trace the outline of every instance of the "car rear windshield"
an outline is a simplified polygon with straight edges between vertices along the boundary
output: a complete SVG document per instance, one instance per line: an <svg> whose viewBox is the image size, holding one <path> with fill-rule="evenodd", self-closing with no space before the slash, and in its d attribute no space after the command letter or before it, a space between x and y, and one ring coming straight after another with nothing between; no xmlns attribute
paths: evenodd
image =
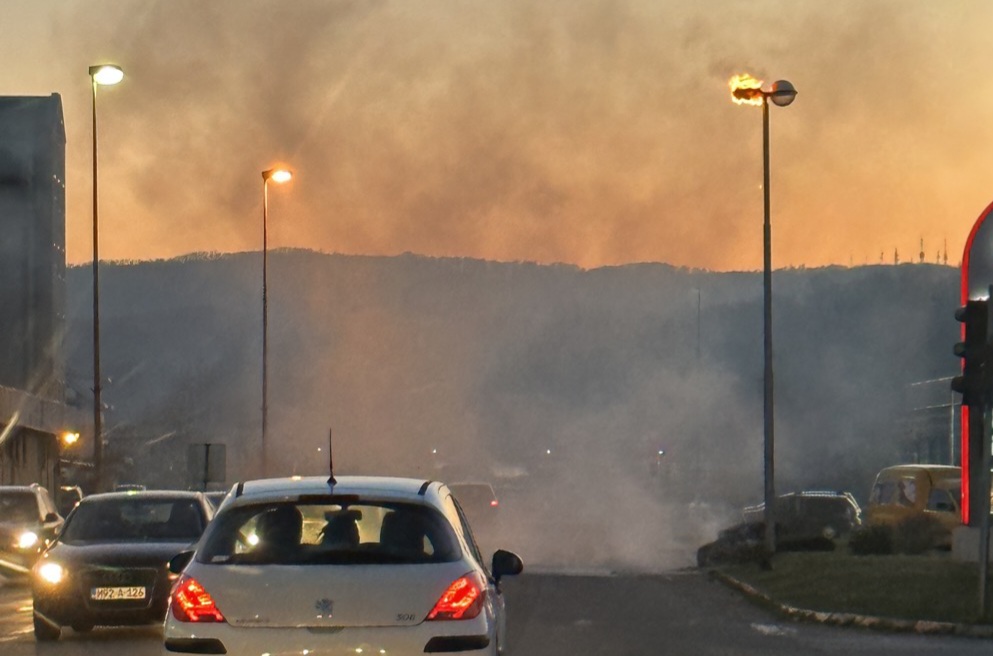
<svg viewBox="0 0 993 656"><path fill-rule="evenodd" d="M0 492L0 523L22 523L39 522L40 518L38 503L35 497L31 492L13 491Z"/></svg>
<svg viewBox="0 0 993 656"><path fill-rule="evenodd" d="M80 503L65 527L61 540L67 543L80 543L178 541L189 543L197 540L202 533L206 522L199 505L193 499L128 498L84 501Z"/></svg>
<svg viewBox="0 0 993 656"><path fill-rule="evenodd" d="M297 564L309 565L332 564L412 564L450 562L458 559L462 554L454 531L442 513L421 504L341 500L329 497L295 502L279 502L230 507L216 515L197 555L198 562L218 564Z"/></svg>

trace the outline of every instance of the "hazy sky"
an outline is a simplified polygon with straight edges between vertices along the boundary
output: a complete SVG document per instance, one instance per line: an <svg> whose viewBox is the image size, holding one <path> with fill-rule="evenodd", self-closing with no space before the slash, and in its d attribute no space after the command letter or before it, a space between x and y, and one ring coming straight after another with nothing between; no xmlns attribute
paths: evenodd
<svg viewBox="0 0 993 656"><path fill-rule="evenodd" d="M926 260L934 262L947 241L949 263L958 264L968 230L993 197L993 87L989 55L993 5L989 0L346 0L3 0L0 95L62 95L67 133L67 250L70 263L91 259L90 63L117 62L128 74L122 85L98 90L101 258L112 259L165 258L196 251L241 251L261 249L262 170L284 161L298 174L290 184L270 187L270 245L359 254L401 253L573 263L588 267L646 260L719 270L762 268L761 109L731 104L726 80L743 71L765 80L790 79L800 92L792 107L771 109L774 266L842 264L918 259L922 237Z"/></svg>

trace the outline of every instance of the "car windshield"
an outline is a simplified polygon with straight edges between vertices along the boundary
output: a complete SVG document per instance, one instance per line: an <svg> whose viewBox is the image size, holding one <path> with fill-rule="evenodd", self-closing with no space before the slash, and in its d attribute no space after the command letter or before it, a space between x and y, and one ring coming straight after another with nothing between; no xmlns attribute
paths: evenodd
<svg viewBox="0 0 993 656"><path fill-rule="evenodd" d="M38 522L40 519L38 505L34 495L30 492L14 491L0 492L0 523L21 523Z"/></svg>
<svg viewBox="0 0 993 656"><path fill-rule="evenodd" d="M231 508L216 517L198 554L199 562L222 564L409 564L449 562L459 559L461 552L454 531L441 514L423 505L407 503L382 503L376 502L344 503L328 499L324 501L294 503L290 502L258 504Z"/></svg>
<svg viewBox="0 0 993 656"><path fill-rule="evenodd" d="M189 543L198 539L205 525L203 515L194 500L185 498L181 499L158 498L152 499L126 498L114 499L92 500L81 502L67 523L61 539L65 543L172 541Z"/></svg>

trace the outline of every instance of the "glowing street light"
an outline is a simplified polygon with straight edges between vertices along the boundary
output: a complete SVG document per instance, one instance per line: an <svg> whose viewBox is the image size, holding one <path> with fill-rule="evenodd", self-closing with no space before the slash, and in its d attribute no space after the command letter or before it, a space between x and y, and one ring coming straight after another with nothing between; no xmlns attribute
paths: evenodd
<svg viewBox="0 0 993 656"><path fill-rule="evenodd" d="M89 73L95 84L103 86L110 86L115 85L122 81L124 76L123 70L119 67L115 65L98 65L89 67Z"/></svg>
<svg viewBox="0 0 993 656"><path fill-rule="evenodd" d="M268 369L267 365L268 319L267 296L267 241L268 205L268 184L270 180L278 184L286 183L294 176L288 169L278 168L262 171L263 183L263 245L262 290L262 400L261 449L261 468L263 477L267 476L267 456L266 449L268 401Z"/></svg>
<svg viewBox="0 0 993 656"><path fill-rule="evenodd" d="M77 432L69 431L65 431L62 435L62 441L67 447L76 444L80 438L80 434Z"/></svg>
<svg viewBox="0 0 993 656"><path fill-rule="evenodd" d="M289 181L293 175L291 171L284 169L274 169L262 173L265 180L271 179L274 182L282 184Z"/></svg>
<svg viewBox="0 0 993 656"><path fill-rule="evenodd" d="M764 499L765 545L769 557L775 553L775 491L774 468L774 396L772 346L771 249L769 129L769 102L784 107L792 103L798 93L793 84L785 80L779 80L766 88L761 81L746 74L732 77L729 84L733 101L738 104L758 105L762 107L763 133L763 154L764 230L763 234L764 254L764 413Z"/></svg>
<svg viewBox="0 0 993 656"><path fill-rule="evenodd" d="M122 81L124 76L123 70L116 65L104 64L89 67L88 72L91 78L92 94L92 223L93 235L92 239L93 257L92 267L93 289L93 335L94 381L93 385L94 403L94 442L93 449L94 471L94 487L97 492L103 491L103 442L101 388L100 355L99 288L99 249L97 129L97 86L113 86Z"/></svg>

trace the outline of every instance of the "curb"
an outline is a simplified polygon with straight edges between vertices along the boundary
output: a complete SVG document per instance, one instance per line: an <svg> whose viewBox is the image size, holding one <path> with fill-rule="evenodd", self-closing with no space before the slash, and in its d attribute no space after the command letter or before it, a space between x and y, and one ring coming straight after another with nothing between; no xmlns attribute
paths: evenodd
<svg viewBox="0 0 993 656"><path fill-rule="evenodd" d="M908 632L926 635L952 635L979 638L993 638L993 625L979 625L920 620L907 620L850 613L816 611L798 608L778 602L752 586L716 569L711 569L710 575L753 600L769 607L786 617L795 621L814 622L827 625L862 628L895 632Z"/></svg>

